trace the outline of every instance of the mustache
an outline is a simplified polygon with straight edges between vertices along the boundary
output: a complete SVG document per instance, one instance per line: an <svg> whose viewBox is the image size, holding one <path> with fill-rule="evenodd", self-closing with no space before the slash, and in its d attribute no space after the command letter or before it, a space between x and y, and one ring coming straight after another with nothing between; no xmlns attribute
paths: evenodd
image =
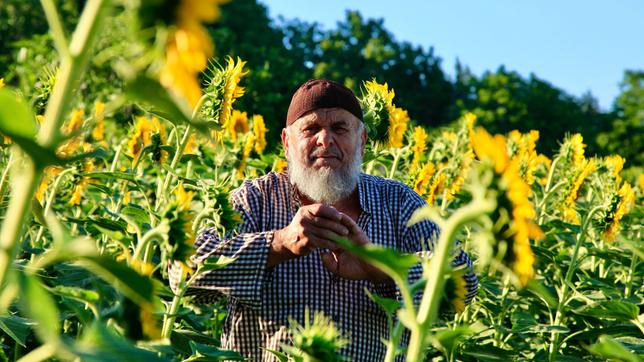
<svg viewBox="0 0 644 362"><path fill-rule="evenodd" d="M328 157L332 156L333 157L342 158L341 152L338 151L340 150L334 149L328 149L324 150L320 149L316 149L318 150L313 151L310 155L311 158L320 157Z"/></svg>

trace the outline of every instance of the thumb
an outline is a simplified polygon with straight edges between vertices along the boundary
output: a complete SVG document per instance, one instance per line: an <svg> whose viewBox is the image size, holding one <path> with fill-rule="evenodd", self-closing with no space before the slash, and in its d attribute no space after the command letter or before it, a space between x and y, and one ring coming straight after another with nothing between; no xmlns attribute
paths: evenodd
<svg viewBox="0 0 644 362"><path fill-rule="evenodd" d="M338 269L338 262L335 256L330 252L324 252L326 253L321 253L322 262L324 267L329 271L333 273Z"/></svg>

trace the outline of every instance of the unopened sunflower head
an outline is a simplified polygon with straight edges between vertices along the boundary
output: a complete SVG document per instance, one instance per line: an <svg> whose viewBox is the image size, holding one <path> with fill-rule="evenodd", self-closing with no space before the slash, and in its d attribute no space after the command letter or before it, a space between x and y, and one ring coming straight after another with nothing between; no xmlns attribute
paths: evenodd
<svg viewBox="0 0 644 362"><path fill-rule="evenodd" d="M362 97L358 100L363 111L364 117L363 121L370 138L376 141L383 141L388 140L388 131L390 123L390 111L393 107L392 101L395 94L392 88L391 91L386 83L380 84L374 80L365 82Z"/></svg>
<svg viewBox="0 0 644 362"><path fill-rule="evenodd" d="M343 338L331 319L325 316L320 312L315 312L311 323L311 321L308 308L305 312L304 322L303 326L291 319L291 329L293 345L296 352L301 354L310 360L317 361L342 361L347 359L338 352L343 348L349 344L349 340Z"/></svg>
<svg viewBox="0 0 644 362"><path fill-rule="evenodd" d="M599 216L599 220L595 222L595 226L599 229L602 237L605 241L611 242L615 240L616 236L620 229L620 221L630 210L634 203L635 196L634 191L628 182L624 182L620 188L612 193L608 206L605 211L600 212Z"/></svg>
<svg viewBox="0 0 644 362"><path fill-rule="evenodd" d="M583 138L582 135L577 133L573 135L566 138L560 149L560 156L564 158L568 164L571 164L575 167L581 167L582 164L585 158L584 154L584 150L586 146L583 142Z"/></svg>
<svg viewBox="0 0 644 362"><path fill-rule="evenodd" d="M215 63L211 63L206 74L207 80L207 85L206 92L208 96L201 111L204 118L217 123L223 127L228 128L235 100L244 95L244 88L239 85L241 78L249 72L244 70L245 61L243 61L239 58L235 61L232 57L228 57L225 66Z"/></svg>
<svg viewBox="0 0 644 362"><path fill-rule="evenodd" d="M187 262L189 257L194 253L194 233L192 229L192 224L194 216L189 209L185 209L177 202L169 205L164 215L164 219L168 222L169 228L167 240L162 243L162 249L165 261L172 261Z"/></svg>
<svg viewBox="0 0 644 362"><path fill-rule="evenodd" d="M578 218L573 212L577 200L580 194L582 187L587 180L590 173L596 169L596 163L594 159L583 160L580 168L575 170L575 172L570 179L568 186L564 191L564 201L562 205L563 209L563 215L565 220L572 223L579 223Z"/></svg>

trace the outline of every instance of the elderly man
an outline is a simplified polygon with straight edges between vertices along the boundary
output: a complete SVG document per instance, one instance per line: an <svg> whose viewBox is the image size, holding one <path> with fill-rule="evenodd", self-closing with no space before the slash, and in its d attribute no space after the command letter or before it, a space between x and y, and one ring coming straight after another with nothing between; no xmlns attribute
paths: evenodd
<svg viewBox="0 0 644 362"><path fill-rule="evenodd" d="M384 359L385 347L380 338L388 338L387 319L383 311L366 296L365 288L382 296L396 298L396 287L385 274L334 244L333 239L343 236L360 245L375 243L411 253L429 250L438 233L436 226L428 221L408 227L407 222L414 210L424 205L424 201L408 187L398 182L361 173L361 164L367 136L362 120L362 110L353 92L336 82L320 79L306 82L294 93L288 112L282 139L288 162L288 173L272 173L254 180L248 180L231 195L234 206L241 214L243 221L236 234L222 239L211 229L203 231L196 240L197 253L192 260L196 263L223 255L237 259L226 268L205 275L192 285L190 292L201 297L229 295L229 311L222 340L223 347L235 350L254 360L272 360L272 355L264 349L279 350L282 343L288 343L288 318L304 323L306 309L322 312L336 323L343 335L350 338L351 344L342 351L354 361L375 361ZM471 272L468 276L468 303L475 294L477 285L476 278ZM454 260L454 265L472 264L466 254L461 251ZM410 271L410 278L419 278L423 270L418 265Z"/></svg>

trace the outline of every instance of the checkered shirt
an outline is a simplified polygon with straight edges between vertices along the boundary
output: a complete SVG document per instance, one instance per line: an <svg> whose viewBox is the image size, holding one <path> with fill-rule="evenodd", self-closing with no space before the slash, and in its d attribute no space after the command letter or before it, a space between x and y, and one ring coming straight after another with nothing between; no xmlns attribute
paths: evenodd
<svg viewBox="0 0 644 362"><path fill-rule="evenodd" d="M275 357L264 349L280 350L280 344L289 343L289 318L304 324L305 310L320 311L332 319L342 334L350 339L350 344L340 352L354 361L382 361L386 350L381 338L388 338L387 317L380 307L368 298L364 289L381 296L401 299L395 285L374 283L364 280L347 280L333 274L324 268L321 259L321 251L317 250L306 256L284 262L270 269L265 267L274 231L288 226L301 205L295 189L291 184L286 173L270 173L260 178L245 181L231 196L234 207L241 214L243 222L234 234L222 239L213 228L203 230L195 242L197 253L191 258L194 263L223 255L237 259L223 269L202 275L188 290L188 294L194 295L197 302L211 302L224 295L229 296L228 313L222 338L222 347L240 352L254 361L272 361ZM438 227L429 220L408 227L407 223L414 210L426 204L423 199L402 183L362 173L358 186L359 199L362 212L357 222L372 243L387 246L403 252L423 254L422 250L429 250L438 237ZM459 249L451 264L455 266L466 265L467 304L472 300L477 291L478 281L472 270L471 261L466 253ZM421 277L422 268L420 264L410 268L409 279L414 281ZM177 268L170 268L170 284L175 289L180 275Z"/></svg>

